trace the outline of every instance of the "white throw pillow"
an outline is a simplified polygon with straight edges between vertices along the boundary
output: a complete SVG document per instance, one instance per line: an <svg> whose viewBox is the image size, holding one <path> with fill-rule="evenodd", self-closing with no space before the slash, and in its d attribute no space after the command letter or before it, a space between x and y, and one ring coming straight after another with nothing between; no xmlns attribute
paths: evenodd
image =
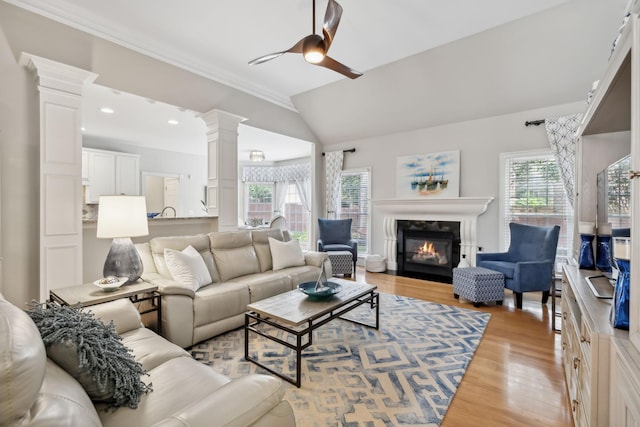
<svg viewBox="0 0 640 427"><path fill-rule="evenodd" d="M305 259L298 240L293 240L286 242L282 242L269 236L269 243L272 256L273 266L273 270L278 270L290 267L305 265Z"/></svg>
<svg viewBox="0 0 640 427"><path fill-rule="evenodd" d="M164 255L167 266L174 280L182 284L196 292L201 287L211 283L212 279L203 258L196 249L189 245L182 252L168 248L164 248Z"/></svg>

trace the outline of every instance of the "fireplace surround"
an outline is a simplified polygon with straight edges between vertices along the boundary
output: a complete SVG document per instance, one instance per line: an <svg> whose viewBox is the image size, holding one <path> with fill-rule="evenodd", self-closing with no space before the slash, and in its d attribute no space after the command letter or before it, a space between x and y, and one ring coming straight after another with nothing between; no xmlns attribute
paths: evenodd
<svg viewBox="0 0 640 427"><path fill-rule="evenodd" d="M398 237L397 222L402 220L409 221L444 221L459 222L460 226L458 247L460 257L465 256L470 265L475 265L475 256L478 250L477 235L477 218L486 211L494 197L460 197L456 198L431 198L409 199L379 199L373 201L374 213L384 215L383 223L384 241L384 255L387 260L387 270L398 271L398 256L397 251Z"/></svg>

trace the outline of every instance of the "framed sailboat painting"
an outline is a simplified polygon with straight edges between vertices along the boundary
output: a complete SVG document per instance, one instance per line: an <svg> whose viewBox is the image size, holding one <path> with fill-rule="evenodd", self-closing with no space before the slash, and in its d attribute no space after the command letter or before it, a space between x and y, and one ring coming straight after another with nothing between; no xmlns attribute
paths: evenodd
<svg viewBox="0 0 640 427"><path fill-rule="evenodd" d="M460 159L460 150L434 153L418 155L402 156L397 158L396 193L396 198L453 197L459 197Z"/></svg>

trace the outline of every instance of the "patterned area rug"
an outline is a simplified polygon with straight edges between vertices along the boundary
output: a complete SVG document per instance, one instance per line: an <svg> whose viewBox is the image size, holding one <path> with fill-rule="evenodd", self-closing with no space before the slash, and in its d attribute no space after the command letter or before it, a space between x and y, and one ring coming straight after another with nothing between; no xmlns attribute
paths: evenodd
<svg viewBox="0 0 640 427"><path fill-rule="evenodd" d="M293 407L298 426L439 426L484 333L490 314L403 297L380 293L380 331L339 319L329 322L314 332L313 345L304 350L302 356L302 385L299 389L288 383L285 397ZM252 363L244 360L244 330L240 328L195 346L191 350L193 358L234 379L253 372L268 373ZM274 370L295 376L295 352L253 333L249 352ZM347 317L374 324L374 312L364 305L349 313Z"/></svg>

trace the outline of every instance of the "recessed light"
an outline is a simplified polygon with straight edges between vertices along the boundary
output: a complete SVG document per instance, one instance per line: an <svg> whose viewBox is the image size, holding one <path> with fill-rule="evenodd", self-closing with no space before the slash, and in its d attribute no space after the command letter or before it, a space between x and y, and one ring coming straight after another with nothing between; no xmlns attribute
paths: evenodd
<svg viewBox="0 0 640 427"><path fill-rule="evenodd" d="M168 124L173 125L177 125L180 123L177 120L173 119L169 119L167 122Z"/></svg>
<svg viewBox="0 0 640 427"><path fill-rule="evenodd" d="M113 114L114 112L114 110L112 108L108 107L103 107L99 110L102 112L106 114Z"/></svg>

